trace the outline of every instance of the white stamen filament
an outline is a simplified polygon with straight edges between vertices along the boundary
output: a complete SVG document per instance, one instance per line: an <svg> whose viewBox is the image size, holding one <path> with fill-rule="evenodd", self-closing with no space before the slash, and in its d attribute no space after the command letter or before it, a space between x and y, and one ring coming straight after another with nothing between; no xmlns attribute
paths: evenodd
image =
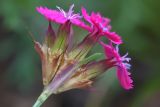
<svg viewBox="0 0 160 107"><path fill-rule="evenodd" d="M128 70L129 68L130 70L131 66L129 63L123 63Z"/></svg>
<svg viewBox="0 0 160 107"><path fill-rule="evenodd" d="M74 10L73 12L74 5L73 3L70 7L68 12L65 12L63 9L58 6L56 6L58 10L62 13L65 18L70 19L82 18L83 17L78 14L73 14Z"/></svg>

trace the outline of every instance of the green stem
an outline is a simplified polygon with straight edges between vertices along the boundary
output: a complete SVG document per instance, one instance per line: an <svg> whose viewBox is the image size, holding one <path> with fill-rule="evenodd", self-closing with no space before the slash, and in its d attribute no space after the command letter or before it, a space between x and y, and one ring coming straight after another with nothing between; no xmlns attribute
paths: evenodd
<svg viewBox="0 0 160 107"><path fill-rule="evenodd" d="M44 90L38 98L34 105L31 107L40 107L45 101L52 93L47 90Z"/></svg>

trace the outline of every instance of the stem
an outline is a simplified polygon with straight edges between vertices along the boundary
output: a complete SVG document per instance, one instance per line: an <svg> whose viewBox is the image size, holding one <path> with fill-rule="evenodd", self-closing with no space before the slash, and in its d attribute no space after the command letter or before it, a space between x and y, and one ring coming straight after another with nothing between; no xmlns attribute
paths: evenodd
<svg viewBox="0 0 160 107"><path fill-rule="evenodd" d="M40 107L45 101L52 93L47 90L44 90L38 98L34 105L31 107Z"/></svg>

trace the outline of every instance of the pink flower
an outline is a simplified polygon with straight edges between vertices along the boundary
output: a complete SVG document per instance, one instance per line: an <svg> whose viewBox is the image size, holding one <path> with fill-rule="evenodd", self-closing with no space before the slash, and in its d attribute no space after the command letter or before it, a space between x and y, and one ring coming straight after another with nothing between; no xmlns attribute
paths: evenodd
<svg viewBox="0 0 160 107"><path fill-rule="evenodd" d="M54 10L46 8L48 7L43 7L41 6L36 8L37 11L44 16L47 20L62 24L63 24L68 20L69 20L74 24L78 26L80 26L85 29L87 29L88 25L87 27L80 19L82 18L79 13L75 14L72 12L74 12L73 9L74 5L75 4L71 5L68 12L66 12L61 8L57 6L57 9L59 10Z"/></svg>
<svg viewBox="0 0 160 107"><path fill-rule="evenodd" d="M96 13L92 12L90 16L88 14L85 8L82 8L82 14L85 20L91 24L91 27L88 28L88 26L86 30L91 31L89 32L93 32L94 29L95 31L95 29L99 31L99 35L103 35L113 42L113 43L117 44L121 44L122 42L121 37L117 34L114 32L110 32L111 28L111 25L109 25L110 21L110 19L102 17L100 13ZM85 28L84 26L83 28Z"/></svg>
<svg viewBox="0 0 160 107"><path fill-rule="evenodd" d="M119 50L118 45L115 50L114 47L111 45L104 44L102 41L101 44L103 46L105 53L106 57L109 58L113 58L113 60L117 62L117 76L123 88L128 89L134 88L133 87L133 81L130 77L130 73L126 70L130 69L130 65L131 66L128 62L132 59L127 57L128 53L121 57L119 53L118 54Z"/></svg>

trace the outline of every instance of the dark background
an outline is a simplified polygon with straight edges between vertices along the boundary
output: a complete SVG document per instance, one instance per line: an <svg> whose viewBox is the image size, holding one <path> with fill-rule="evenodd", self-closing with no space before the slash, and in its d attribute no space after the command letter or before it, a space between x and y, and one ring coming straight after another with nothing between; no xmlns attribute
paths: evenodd
<svg viewBox="0 0 160 107"><path fill-rule="evenodd" d="M35 7L41 5L56 9L56 5L57 5L67 10L69 6L73 3L75 4L75 11L80 13L80 9L83 5L89 12L94 11L98 11L103 14L103 15L112 19L111 23L114 31L121 35L125 43L120 47L123 54L128 51L129 55L132 59L131 63L132 67L131 71L134 82L134 89L127 91L122 88L119 84L115 74L115 70L113 69L100 77L91 89L79 90L72 90L56 95L52 95L45 103L42 107L160 107L160 0L1 0L0 3L0 107L31 107L41 92L43 88L41 76L41 65L39 57L35 51L28 32L32 32L34 36L38 41L42 41L47 27L47 21L35 11ZM85 37L82 29L75 29L75 37ZM97 47L91 52L98 51L102 51L102 48Z"/></svg>

